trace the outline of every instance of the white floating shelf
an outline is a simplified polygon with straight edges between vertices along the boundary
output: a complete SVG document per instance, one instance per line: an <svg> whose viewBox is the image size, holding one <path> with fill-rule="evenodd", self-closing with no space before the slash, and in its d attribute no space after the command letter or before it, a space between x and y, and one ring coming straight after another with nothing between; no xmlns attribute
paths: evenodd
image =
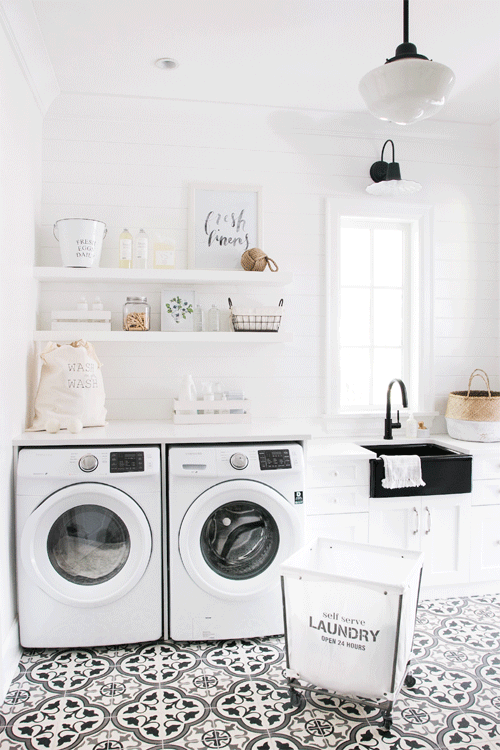
<svg viewBox="0 0 500 750"><path fill-rule="evenodd" d="M86 331L82 330L66 331L55 331L39 330L34 332L33 339L37 341L69 342L81 339L97 342L101 341L116 342L137 342L150 343L154 342L177 343L185 342L198 343L234 343L238 342L253 343L274 343L291 341L291 336L280 332L234 332L230 331L222 332L184 332L180 333L172 332L146 331Z"/></svg>
<svg viewBox="0 0 500 750"><path fill-rule="evenodd" d="M174 270L99 268L34 267L34 279L47 282L111 282L171 284L196 285L236 285L259 286L283 286L292 283L292 274L287 272L257 272L214 270Z"/></svg>

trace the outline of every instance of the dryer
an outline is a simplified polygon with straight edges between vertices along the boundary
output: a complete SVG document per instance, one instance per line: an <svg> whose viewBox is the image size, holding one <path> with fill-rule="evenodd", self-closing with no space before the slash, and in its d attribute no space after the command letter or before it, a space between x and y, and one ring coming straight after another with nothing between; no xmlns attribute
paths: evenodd
<svg viewBox="0 0 500 750"><path fill-rule="evenodd" d="M284 631L279 564L303 544L304 532L304 462L302 446L298 443L267 444L185 446L169 448L168 456L169 571L170 639L182 641L242 638L274 635Z"/></svg>
<svg viewBox="0 0 500 750"><path fill-rule="evenodd" d="M76 647L106 645L155 640L162 636L162 547L160 450L158 446L78 447L26 448L20 450L17 465L16 513L18 602L21 645L25 647Z"/></svg>

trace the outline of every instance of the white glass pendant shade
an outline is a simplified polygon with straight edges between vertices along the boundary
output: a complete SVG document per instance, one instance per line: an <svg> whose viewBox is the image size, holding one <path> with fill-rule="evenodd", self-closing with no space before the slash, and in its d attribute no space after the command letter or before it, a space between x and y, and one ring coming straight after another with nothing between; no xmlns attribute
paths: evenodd
<svg viewBox="0 0 500 750"><path fill-rule="evenodd" d="M451 69L442 64L426 59L409 57L389 62L367 73L360 81L359 90L370 112L379 119L393 122L397 124L409 124L430 117L441 109L454 84L455 77Z"/></svg>

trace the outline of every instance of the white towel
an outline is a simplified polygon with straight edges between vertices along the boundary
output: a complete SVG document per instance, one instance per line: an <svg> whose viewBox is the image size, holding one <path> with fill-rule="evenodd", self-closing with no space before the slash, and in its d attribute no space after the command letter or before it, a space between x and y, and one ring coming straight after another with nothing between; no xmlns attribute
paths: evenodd
<svg viewBox="0 0 500 750"><path fill-rule="evenodd" d="M382 486L387 489L394 489L401 488L425 486L425 482L422 480L420 456L414 455L396 455L394 456L380 455L384 463L385 477L382 481Z"/></svg>

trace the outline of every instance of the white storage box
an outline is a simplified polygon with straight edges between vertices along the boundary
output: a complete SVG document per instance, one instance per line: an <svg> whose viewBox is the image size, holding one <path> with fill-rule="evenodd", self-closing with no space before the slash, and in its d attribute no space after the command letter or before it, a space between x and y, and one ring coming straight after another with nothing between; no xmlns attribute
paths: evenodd
<svg viewBox="0 0 500 750"><path fill-rule="evenodd" d="M51 330L55 331L68 330L111 330L111 312L100 310L74 310L66 311L52 311L51 316Z"/></svg>
<svg viewBox="0 0 500 750"><path fill-rule="evenodd" d="M368 699L392 702L403 683L411 654L423 559L423 553L319 538L305 546L281 564L288 675L326 690L348 696L361 696Z"/></svg>
<svg viewBox="0 0 500 750"><path fill-rule="evenodd" d="M173 422L177 424L206 424L229 423L250 423L251 419L251 415L250 411L251 401L247 399L213 400L205 400L201 399L195 400L186 400L173 399Z"/></svg>

